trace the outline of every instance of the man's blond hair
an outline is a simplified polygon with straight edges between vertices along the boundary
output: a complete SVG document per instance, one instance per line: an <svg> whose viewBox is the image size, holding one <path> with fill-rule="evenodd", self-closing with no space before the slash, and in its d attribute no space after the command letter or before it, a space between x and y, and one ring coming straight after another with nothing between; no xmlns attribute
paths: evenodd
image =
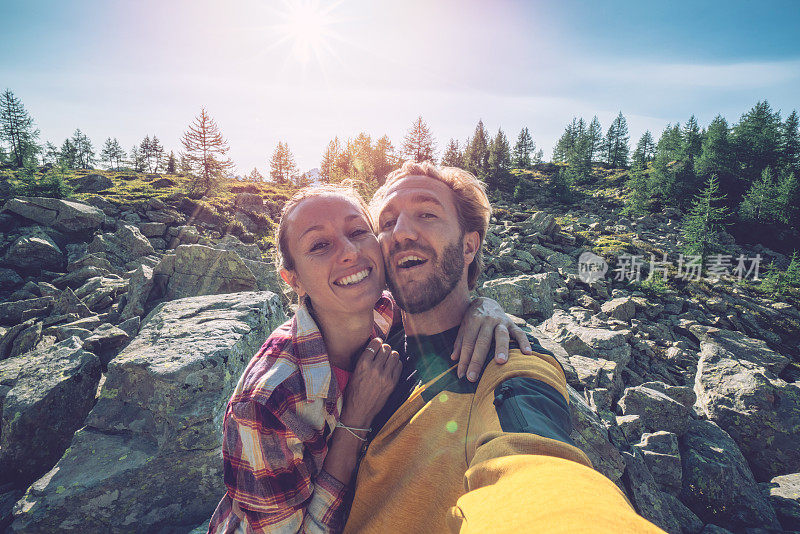
<svg viewBox="0 0 800 534"><path fill-rule="evenodd" d="M420 163L410 160L405 162L401 167L388 175L385 182L374 194L370 203L370 208L373 213L373 220L377 221L377 212L391 187L400 180L409 176L423 176L438 180L447 185L453 193L459 223L462 234L469 232L477 232L480 240L478 250L472 262L468 268L467 280L469 289L473 290L483 267L482 253L483 243L491 214L491 207L486 193L484 184L468 171L454 167L440 167L428 161Z"/></svg>

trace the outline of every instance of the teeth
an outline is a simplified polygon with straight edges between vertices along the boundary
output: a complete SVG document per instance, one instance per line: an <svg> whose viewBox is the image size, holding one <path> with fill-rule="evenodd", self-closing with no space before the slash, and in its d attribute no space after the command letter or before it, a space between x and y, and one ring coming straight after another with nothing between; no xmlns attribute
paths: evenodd
<svg viewBox="0 0 800 534"><path fill-rule="evenodd" d="M412 261L424 261L424 259L420 257L413 255L409 256L407 256L402 259L398 264L400 266L406 265L408 263Z"/></svg>
<svg viewBox="0 0 800 534"><path fill-rule="evenodd" d="M362 280L367 277L369 273L369 269L365 269L362 271L348 276L336 281L337 284L343 286L350 285L358 282Z"/></svg>

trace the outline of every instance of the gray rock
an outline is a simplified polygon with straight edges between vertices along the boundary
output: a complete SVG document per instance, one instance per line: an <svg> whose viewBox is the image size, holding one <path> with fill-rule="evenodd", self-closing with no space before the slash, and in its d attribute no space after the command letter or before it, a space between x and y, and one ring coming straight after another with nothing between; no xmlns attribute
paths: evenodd
<svg viewBox="0 0 800 534"><path fill-rule="evenodd" d="M635 315L636 311L636 307L632 299L625 297L620 297L604 303L601 306L601 310L610 316L625 322L629 322Z"/></svg>
<svg viewBox="0 0 800 534"><path fill-rule="evenodd" d="M37 285L40 296L48 296L58 300L61 294L61 290L56 287L52 284L44 281L37 282Z"/></svg>
<svg viewBox="0 0 800 534"><path fill-rule="evenodd" d="M97 403L87 418L85 427L76 433L69 449L51 471L31 486L17 505L13 528L16 533L61 532L67 524L83 532L174 531L208 520L225 490L221 468L220 453L224 408L242 371L268 335L284 318L278 297L270 293L241 293L182 299L158 305L145 320L139 335L111 363Z"/></svg>
<svg viewBox="0 0 800 534"><path fill-rule="evenodd" d="M99 277L109 274L109 270L94 266L88 265L79 268L76 270L54 279L53 284L60 288L69 287L75 289L86 283L86 281L92 278Z"/></svg>
<svg viewBox="0 0 800 534"><path fill-rule="evenodd" d="M170 208L165 208L163 209L147 211L146 216L150 221L169 224L181 223L185 221L185 218L182 214L175 210ZM155 181L153 185L157 184Z"/></svg>
<svg viewBox="0 0 800 534"><path fill-rule="evenodd" d="M693 389L688 386L672 386L660 381L651 381L640 384L640 386L655 390L664 394L688 408L691 409L696 401L696 395Z"/></svg>
<svg viewBox="0 0 800 534"><path fill-rule="evenodd" d="M14 343L17 337L20 333L34 325L36 319L29 319L29 320L15 325L5 331L0 339L0 360L10 357L14 348Z"/></svg>
<svg viewBox="0 0 800 534"><path fill-rule="evenodd" d="M625 438L628 443L637 443L640 439L643 432L642 419L640 415L633 414L631 415L616 416L616 421L617 425L621 430Z"/></svg>
<svg viewBox="0 0 800 534"><path fill-rule="evenodd" d="M95 267L102 270L108 271L112 271L113 267L103 253L96 253L92 254L80 254L80 258L71 260L67 265L67 271L72 272L80 269L84 267Z"/></svg>
<svg viewBox="0 0 800 534"><path fill-rule="evenodd" d="M12 358L0 362L0 399L2 403L2 432L0 436L0 485L12 481L16 484L32 481L52 467L67 447L74 432L83 425L84 420L94 402L96 387L100 377L100 364L96 356L81 349L78 338L71 338L46 349L34 351L22 357Z"/></svg>
<svg viewBox="0 0 800 534"><path fill-rule="evenodd" d="M11 289L23 284L23 280L15 270L4 268L0 268L0 291Z"/></svg>
<svg viewBox="0 0 800 534"><path fill-rule="evenodd" d="M166 231L167 227L166 223L158 222L152 222L148 223L145 223L139 226L140 230L145 237L163 237Z"/></svg>
<svg viewBox="0 0 800 534"><path fill-rule="evenodd" d="M107 366L108 364L130 338L129 334L125 331L109 323L104 323L95 329L90 336L85 339L83 345L84 349L97 355L100 359L103 366Z"/></svg>
<svg viewBox="0 0 800 534"><path fill-rule="evenodd" d="M677 436L670 432L660 431L653 433L645 433L638 444L634 445L642 454L650 472L661 490L679 496L681 489L682 467Z"/></svg>
<svg viewBox="0 0 800 534"><path fill-rule="evenodd" d="M257 245L253 244L247 244L243 243L235 236L227 233L223 238L215 242L213 246L223 250L234 250L242 259L259 262L263 262L261 251Z"/></svg>
<svg viewBox="0 0 800 534"><path fill-rule="evenodd" d="M694 386L697 397L697 409L725 430L734 440L747 458L757 479L765 482L775 476L800 471L800 387L795 383L788 383L774 375L769 369L753 361L753 353L734 353L713 342L703 341ZM770 365L774 370L782 366Z"/></svg>
<svg viewBox="0 0 800 534"><path fill-rule="evenodd" d="M42 322L38 321L23 330L15 337L9 357L13 358L26 353L34 349L41 338L42 334Z"/></svg>
<svg viewBox="0 0 800 534"><path fill-rule="evenodd" d="M27 318L33 316L45 315L52 309L54 302L53 297L41 297L36 298L10 302L0 303L0 324L17 324Z"/></svg>
<svg viewBox="0 0 800 534"><path fill-rule="evenodd" d="M135 225L122 224L116 232L96 235L88 247L88 251L92 253L103 253L112 264L122 268L127 263L138 258L156 253L151 244Z"/></svg>
<svg viewBox="0 0 800 534"><path fill-rule="evenodd" d="M84 176L80 176L76 178L77 187L75 187L75 193L95 193L112 187L115 183L109 178L100 174L93 173Z"/></svg>
<svg viewBox="0 0 800 534"><path fill-rule="evenodd" d="M1 211L14 213L43 225L52 227L59 231L69 233L78 232L76 233L91 232L101 227L106 215L99 209L79 202L39 197L21 197L8 200Z"/></svg>
<svg viewBox="0 0 800 534"><path fill-rule="evenodd" d="M729 530L714 524L705 525L700 534L735 534Z"/></svg>
<svg viewBox="0 0 800 534"><path fill-rule="evenodd" d="M779 521L784 529L788 531L800 531L800 473L787 474L773 478L770 482L765 484L769 497L770 502L777 515Z"/></svg>
<svg viewBox="0 0 800 534"><path fill-rule="evenodd" d="M549 235L558 229L558 226L553 215L541 211L535 213L527 220L520 223L521 228L524 233L539 233L545 235Z"/></svg>
<svg viewBox="0 0 800 534"><path fill-rule="evenodd" d="M627 388L618 403L622 415L636 414L642 416L642 423L647 430L654 432L662 430L674 433L679 436L683 435L686 431L691 414L689 409L661 392L642 386Z"/></svg>
<svg viewBox="0 0 800 534"><path fill-rule="evenodd" d="M570 437L576 446L582 450L592 462L595 469L616 483L621 477L625 468L624 463L617 448L609 441L608 432L603 423L586 402L573 388L568 386L572 430Z"/></svg>
<svg viewBox="0 0 800 534"><path fill-rule="evenodd" d="M39 228L35 228L30 234L19 237L9 248L4 258L6 264L28 271L36 271L44 270L58 271L63 267L65 260L62 251L51 237Z"/></svg>
<svg viewBox="0 0 800 534"><path fill-rule="evenodd" d="M124 308L119 318L124 321L135 316L143 316L145 309L145 304L150 294L153 284L153 269L144 265L140 265L133 274L130 279L128 289L126 294L127 300Z"/></svg>
<svg viewBox="0 0 800 534"><path fill-rule="evenodd" d="M242 261L255 276L257 284L258 291L271 291L283 297L283 288L282 281L280 281L274 263L261 261L256 261L242 258Z"/></svg>
<svg viewBox="0 0 800 534"><path fill-rule="evenodd" d="M601 358L616 362L620 367L624 367L630 361L631 353L631 348L627 341L626 337L631 332L624 330L614 331L605 329L580 326L570 314L561 310L555 310L552 316L539 326L555 340L562 345L571 356L578 355L593 358Z"/></svg>
<svg viewBox="0 0 800 534"><path fill-rule="evenodd" d="M569 356L569 360L575 371L582 386L589 389L600 388L606 388L614 395L618 394L622 387L622 382L620 376L621 369L615 362L598 358L589 358L579 355Z"/></svg>
<svg viewBox="0 0 800 534"><path fill-rule="evenodd" d="M122 330L126 332L131 338L135 337L138 333L140 326L141 320L139 316L134 316L124 321L117 326Z"/></svg>
<svg viewBox="0 0 800 534"><path fill-rule="evenodd" d="M709 327L701 325L693 325L689 330L701 341L701 349L703 354L719 356L748 361L765 368L775 375L780 374L790 362L788 358L770 349L768 345L763 341L749 337L739 332Z"/></svg>
<svg viewBox="0 0 800 534"><path fill-rule="evenodd" d="M552 313L554 308L553 293L554 288L558 286L560 281L558 275L554 273L542 273L544 274L524 275L507 278L500 278L485 282L478 290L478 294L498 301L506 312L517 316L530 315L535 315L541 319L549 317Z"/></svg>
<svg viewBox="0 0 800 534"><path fill-rule="evenodd" d="M57 315L75 314L79 317L83 318L92 316L93 314L89 308L85 305L81 299L77 297L73 291L68 286L61 294L53 307L52 314Z"/></svg>
<svg viewBox="0 0 800 534"><path fill-rule="evenodd" d="M180 245L173 254L166 255L153 271L155 282L164 286L164 297L170 300L190 296L230 293L258 289L257 279L241 258L234 251L225 251L200 245Z"/></svg>
<svg viewBox="0 0 800 534"><path fill-rule="evenodd" d="M83 301L90 310L97 311L107 308L119 294L124 293L127 289L128 285L128 281L118 278L113 278L114 274L107 277L95 277L87 280L85 284L75 290L75 295Z"/></svg>
<svg viewBox="0 0 800 534"><path fill-rule="evenodd" d="M648 469L642 454L634 448L631 452L621 452L625 465L625 470L623 481L628 494L637 512L645 518L670 533L682 531L680 525L668 507L652 475Z"/></svg>
<svg viewBox="0 0 800 534"><path fill-rule="evenodd" d="M712 421L692 420L685 435L679 440L683 471L681 500L705 522L715 524L738 532L748 527L780 528L774 511L760 490L743 456L730 436Z"/></svg>
<svg viewBox="0 0 800 534"><path fill-rule="evenodd" d="M669 493L662 492L660 496L666 507L671 513L680 526L680 531L684 534L698 534L703 530L704 524L702 520L693 512L677 497Z"/></svg>
<svg viewBox="0 0 800 534"><path fill-rule="evenodd" d="M198 229L192 225L186 225L169 228L167 235L171 248L174 248L181 244L194 244L198 243L200 236Z"/></svg>

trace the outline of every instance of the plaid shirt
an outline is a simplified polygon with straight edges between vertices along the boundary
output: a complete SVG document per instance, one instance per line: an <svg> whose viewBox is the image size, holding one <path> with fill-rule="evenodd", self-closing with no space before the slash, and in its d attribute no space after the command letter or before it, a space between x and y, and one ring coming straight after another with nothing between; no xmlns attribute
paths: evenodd
<svg viewBox="0 0 800 534"><path fill-rule="evenodd" d="M344 526L343 503L347 487L322 469L330 438L342 408L342 394L332 373L322 335L304 302L292 318L274 331L247 366L227 406L223 429L224 479L227 489L210 522L208 534L218 534L280 532L339 532ZM394 320L400 320L390 293L385 291L375 306L372 336L386 337Z"/></svg>

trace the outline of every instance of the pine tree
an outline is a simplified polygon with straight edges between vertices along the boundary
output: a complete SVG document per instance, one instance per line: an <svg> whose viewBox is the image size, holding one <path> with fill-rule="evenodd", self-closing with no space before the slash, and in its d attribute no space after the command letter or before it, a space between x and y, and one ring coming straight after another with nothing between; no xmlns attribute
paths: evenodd
<svg viewBox="0 0 800 534"><path fill-rule="evenodd" d="M167 160L166 173L171 174L175 174L176 172L176 159L173 151L171 151L169 156Z"/></svg>
<svg viewBox="0 0 800 534"><path fill-rule="evenodd" d="M407 158L412 159L417 162L421 162L430 160L434 161L435 145L435 141L431 133L429 128L420 115L404 138L402 151Z"/></svg>
<svg viewBox="0 0 800 534"><path fill-rule="evenodd" d="M602 129L599 121L596 116L594 116L588 127L587 136L587 148L589 156L589 163L591 167L591 162L597 160L602 151L603 141Z"/></svg>
<svg viewBox="0 0 800 534"><path fill-rule="evenodd" d="M10 160L17 168L36 163L36 156L40 149L36 142L39 136L39 130L34 128L34 122L20 100L14 94L10 89L6 89L0 96L0 139L8 143Z"/></svg>
<svg viewBox="0 0 800 534"><path fill-rule="evenodd" d="M771 169L768 166L762 173L761 177L753 183L744 196L739 208L739 214L742 220L759 223L774 223L781 217L779 201L776 191L776 186Z"/></svg>
<svg viewBox="0 0 800 534"><path fill-rule="evenodd" d="M497 134L491 143L488 164L489 162L489 175L487 180L487 184L490 188L507 189L510 181L511 156L509 143L502 129L499 129Z"/></svg>
<svg viewBox="0 0 800 534"><path fill-rule="evenodd" d="M626 120L620 111L618 115L612 123L607 132L605 141L606 157L606 162L613 168L622 168L627 167L628 163L629 147L629 137L627 124Z"/></svg>
<svg viewBox="0 0 800 534"><path fill-rule="evenodd" d="M67 169L72 169L77 168L80 164L78 160L77 148L71 139L67 138L63 143L59 151L59 164Z"/></svg>
<svg viewBox="0 0 800 534"><path fill-rule="evenodd" d="M270 159L270 177L275 183L284 185L296 182L299 172L292 153L287 144L289 143L279 142Z"/></svg>
<svg viewBox="0 0 800 534"><path fill-rule="evenodd" d="M256 167L254 167L250 173L244 178L247 180L253 182L263 182L264 178L262 174L260 173Z"/></svg>
<svg viewBox="0 0 800 534"><path fill-rule="evenodd" d="M523 169L529 169L531 166L531 155L536 150L536 146L530 133L527 127L524 127L520 132L514 150L514 165Z"/></svg>
<svg viewBox="0 0 800 534"><path fill-rule="evenodd" d="M743 178L739 183L741 190L737 191L738 195L760 176L764 169L768 167L775 169L779 168L780 158L781 125L780 112L773 112L767 101L757 102L754 107L742 116L739 123L734 126L731 133L732 143L739 162L740 172Z"/></svg>
<svg viewBox="0 0 800 534"><path fill-rule="evenodd" d="M652 135L647 129L640 138L632 156L632 163L634 166L638 165L643 168L646 168L647 163L653 160L655 152L655 146Z"/></svg>
<svg viewBox="0 0 800 534"><path fill-rule="evenodd" d="M799 128L800 122L797 111L793 110L782 125L781 134L781 143L780 147L781 155L781 166L787 168L797 176L800 175L800 132Z"/></svg>
<svg viewBox="0 0 800 534"><path fill-rule="evenodd" d="M781 221L795 228L800 228L800 185L795 174L787 169L777 184L777 192Z"/></svg>
<svg viewBox="0 0 800 534"><path fill-rule="evenodd" d="M572 178L568 167L564 166L558 166L557 171L550 176L550 190L555 198L563 202L571 200L572 196L571 184Z"/></svg>
<svg viewBox="0 0 800 534"><path fill-rule="evenodd" d="M144 172L145 168L145 160L138 146L134 145L130 152L129 158L129 162L131 167L134 172Z"/></svg>
<svg viewBox="0 0 800 534"><path fill-rule="evenodd" d="M554 148L552 159L553 163L569 163L578 139L578 125L577 118L573 118L571 123L566 128L564 132L557 142Z"/></svg>
<svg viewBox="0 0 800 534"><path fill-rule="evenodd" d="M320 171L323 181L327 182L331 182L336 170L336 164L341 150L341 146L337 136L329 142L323 155L323 158L320 165Z"/></svg>
<svg viewBox="0 0 800 534"><path fill-rule="evenodd" d="M383 184L387 176L398 164L398 158L395 152L395 149L388 136L384 134L377 142L371 152L371 165L373 169L375 182L379 186Z"/></svg>
<svg viewBox="0 0 800 534"><path fill-rule="evenodd" d="M724 206L719 205L725 196L719 194L718 180L712 176L708 180L704 189L696 196L691 208L684 221L683 228L684 245L683 250L685 254L701 256L701 264L704 264L709 254L719 249L718 233L723 227L728 214L728 209Z"/></svg>
<svg viewBox="0 0 800 534"><path fill-rule="evenodd" d="M634 155L634 163L626 184L630 192L628 197L625 202L625 206L623 210L624 214L632 214L639 215L644 214L648 211L650 199L650 194L647 177L645 173L644 150L640 160ZM637 152L639 148L637 145Z"/></svg>
<svg viewBox="0 0 800 534"><path fill-rule="evenodd" d="M667 126L657 143L648 188L663 205L680 206L684 199L677 198L677 162L682 144L682 138L680 124Z"/></svg>
<svg viewBox="0 0 800 534"><path fill-rule="evenodd" d="M450 138L448 145L441 162L442 166L457 167L463 167L463 155L459 147L458 140Z"/></svg>
<svg viewBox="0 0 800 534"><path fill-rule="evenodd" d="M91 169L95 160L94 158L95 154L93 146L90 139L80 129L76 129L71 140L75 153L74 166L83 169Z"/></svg>
<svg viewBox="0 0 800 534"><path fill-rule="evenodd" d="M164 149L158 138L154 135L151 140L150 151L146 158L148 167L151 173L157 173L163 160L164 153Z"/></svg>
<svg viewBox="0 0 800 534"><path fill-rule="evenodd" d="M106 165L108 169L113 168L113 141L109 136L105 141L100 154L101 162Z"/></svg>
<svg viewBox="0 0 800 534"><path fill-rule="evenodd" d="M226 172L233 168L234 164L229 158L225 157L229 149L228 143L223 137L215 121L207 113L203 107L181 139L184 150L183 155L186 160L187 166L193 174L193 179L190 185L190 195L206 195L219 185Z"/></svg>
<svg viewBox="0 0 800 534"><path fill-rule="evenodd" d="M695 172L700 179L706 180L713 175L717 176L720 184L720 189L727 197L728 203L737 202L736 191L740 189L736 183L737 179L735 172L736 165L734 152L730 142L728 122L719 114L710 124L703 140L700 155L695 161Z"/></svg>
<svg viewBox="0 0 800 534"><path fill-rule="evenodd" d="M45 143L43 154L43 164L50 164L54 165L57 164L60 158L60 154L59 149L51 142L49 141Z"/></svg>
<svg viewBox="0 0 800 534"><path fill-rule="evenodd" d="M486 179L488 175L489 137L481 120L479 120L473 135L468 144L465 150L464 157L464 163L468 170L480 179Z"/></svg>

